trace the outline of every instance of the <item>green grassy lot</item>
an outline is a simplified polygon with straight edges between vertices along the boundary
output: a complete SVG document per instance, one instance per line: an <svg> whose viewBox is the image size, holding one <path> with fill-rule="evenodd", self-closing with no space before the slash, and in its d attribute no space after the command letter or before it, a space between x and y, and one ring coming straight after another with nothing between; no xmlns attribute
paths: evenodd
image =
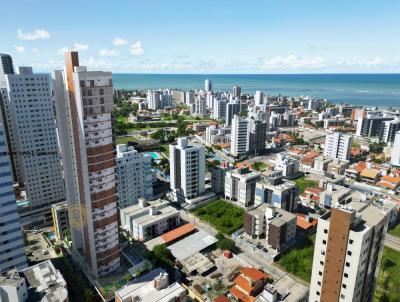
<svg viewBox="0 0 400 302"><path fill-rule="evenodd" d="M263 162L254 162L252 165L252 167L253 169L258 171L262 171L267 170L265 169L269 166Z"/></svg>
<svg viewBox="0 0 400 302"><path fill-rule="evenodd" d="M394 250L387 247L384 247L381 265L374 297L374 302L393 301L400 301L400 272L399 268L400 258L400 253Z"/></svg>
<svg viewBox="0 0 400 302"><path fill-rule="evenodd" d="M229 235L243 226L244 218L244 210L231 204L223 199L219 199L208 204L194 211L194 215L207 222L211 224L219 231L228 235Z"/></svg>
<svg viewBox="0 0 400 302"><path fill-rule="evenodd" d="M389 230L388 233L395 236L400 237L400 223L398 223L395 227Z"/></svg>
<svg viewBox="0 0 400 302"><path fill-rule="evenodd" d="M305 176L303 176L299 178L294 181L299 189L299 194L305 193L304 192L307 187L315 187L319 185L318 181L317 181L310 179L305 178Z"/></svg>
<svg viewBox="0 0 400 302"><path fill-rule="evenodd" d="M161 152L163 152L169 159L169 144L161 144L160 148Z"/></svg>
<svg viewBox="0 0 400 302"><path fill-rule="evenodd" d="M116 143L116 145L121 144L127 144L128 142L132 142L138 140L134 137L128 136L118 136L120 137L116 137L115 145Z"/></svg>
<svg viewBox="0 0 400 302"><path fill-rule="evenodd" d="M295 275L306 282L310 282L311 278L313 257L314 249L315 238L315 234L297 244L276 263L285 270Z"/></svg>

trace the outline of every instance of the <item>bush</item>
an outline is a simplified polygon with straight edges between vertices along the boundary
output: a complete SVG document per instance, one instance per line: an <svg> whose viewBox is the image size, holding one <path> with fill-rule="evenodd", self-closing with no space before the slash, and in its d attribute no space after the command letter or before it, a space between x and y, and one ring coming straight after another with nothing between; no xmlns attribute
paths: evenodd
<svg viewBox="0 0 400 302"><path fill-rule="evenodd" d="M243 226L244 214L244 210L241 208L235 206L225 200L219 199L204 206L194 211L194 215L207 222L213 225L218 231L228 235L239 229Z"/></svg>

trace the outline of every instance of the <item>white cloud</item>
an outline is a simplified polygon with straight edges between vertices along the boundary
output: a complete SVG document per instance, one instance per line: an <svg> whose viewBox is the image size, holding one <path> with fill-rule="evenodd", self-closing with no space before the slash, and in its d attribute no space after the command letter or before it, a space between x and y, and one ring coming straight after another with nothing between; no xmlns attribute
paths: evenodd
<svg viewBox="0 0 400 302"><path fill-rule="evenodd" d="M39 50L37 48L33 48L32 51L34 53L39 53Z"/></svg>
<svg viewBox="0 0 400 302"><path fill-rule="evenodd" d="M24 46L20 46L16 45L14 47L16 51L17 52L21 54L26 52L26 50Z"/></svg>
<svg viewBox="0 0 400 302"><path fill-rule="evenodd" d="M45 39L49 39L50 37L50 33L47 31L43 29L37 29L32 32L25 32L21 29L18 29L17 31L17 35L18 39L23 40L32 40Z"/></svg>
<svg viewBox="0 0 400 302"><path fill-rule="evenodd" d="M117 38L119 37L115 38L114 38L112 42L113 45L116 46L121 46L126 45L128 44L128 40L121 38Z"/></svg>
<svg viewBox="0 0 400 302"><path fill-rule="evenodd" d="M268 60L265 60L264 65L265 69L270 70L302 70L319 69L325 67L325 62L324 58L320 57L299 57L294 55L290 55L285 57L278 56Z"/></svg>
<svg viewBox="0 0 400 302"><path fill-rule="evenodd" d="M131 45L130 48L130 53L135 56L139 56L143 54L144 53L144 49L143 49L140 41L135 42L137 43Z"/></svg>
<svg viewBox="0 0 400 302"><path fill-rule="evenodd" d="M89 49L90 48L88 44L78 43L73 43L73 47L72 50L75 51L84 51Z"/></svg>
<svg viewBox="0 0 400 302"><path fill-rule="evenodd" d="M91 47L87 44L79 43L73 43L73 47L66 47L66 46L59 49L56 51L60 54L63 54L68 51L85 51L89 49Z"/></svg>
<svg viewBox="0 0 400 302"><path fill-rule="evenodd" d="M60 54L63 54L68 51L69 51L69 48L67 47L63 47L59 49L56 51Z"/></svg>
<svg viewBox="0 0 400 302"><path fill-rule="evenodd" d="M63 61L59 61L57 62L52 59L50 59L46 61L42 61L31 63L30 65L35 69L43 71L47 71L56 69L60 69L63 67L64 63Z"/></svg>
<svg viewBox="0 0 400 302"><path fill-rule="evenodd" d="M119 55L119 52L115 50L111 49L101 49L99 52L99 57L114 57Z"/></svg>

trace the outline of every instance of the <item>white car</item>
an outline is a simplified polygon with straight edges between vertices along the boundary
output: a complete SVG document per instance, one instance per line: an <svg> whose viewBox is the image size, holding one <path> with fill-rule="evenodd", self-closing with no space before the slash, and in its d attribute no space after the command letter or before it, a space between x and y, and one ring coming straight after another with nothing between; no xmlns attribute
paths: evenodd
<svg viewBox="0 0 400 302"><path fill-rule="evenodd" d="M41 232L40 230L35 229L33 232L33 234L37 234Z"/></svg>
<svg viewBox="0 0 400 302"><path fill-rule="evenodd" d="M47 255L49 252L47 250L43 250L41 251L42 255Z"/></svg>

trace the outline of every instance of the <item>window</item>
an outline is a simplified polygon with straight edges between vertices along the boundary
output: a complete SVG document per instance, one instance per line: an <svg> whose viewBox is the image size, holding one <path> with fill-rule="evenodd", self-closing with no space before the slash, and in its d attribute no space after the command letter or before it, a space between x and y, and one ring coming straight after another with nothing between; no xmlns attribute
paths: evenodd
<svg viewBox="0 0 400 302"><path fill-rule="evenodd" d="M327 234L328 232L328 230L326 229L324 229L324 233Z"/></svg>
<svg viewBox="0 0 400 302"><path fill-rule="evenodd" d="M318 291L316 292L317 296L320 296L320 292Z"/></svg>
<svg viewBox="0 0 400 302"><path fill-rule="evenodd" d="M349 264L351 263L347 262L345 263L346 267L349 267L351 265Z"/></svg>
<svg viewBox="0 0 400 302"><path fill-rule="evenodd" d="M323 240L323 244L326 245L326 240Z"/></svg>
<svg viewBox="0 0 400 302"><path fill-rule="evenodd" d="M347 285L346 284L342 284L342 286L345 290L347 287Z"/></svg>
<svg viewBox="0 0 400 302"><path fill-rule="evenodd" d="M348 250L347 255L351 256L353 254L351 253L353 252L349 251Z"/></svg>
<svg viewBox="0 0 400 302"><path fill-rule="evenodd" d="M353 244L354 241L351 239L349 240L349 244Z"/></svg>
<svg viewBox="0 0 400 302"><path fill-rule="evenodd" d="M345 295L343 294L341 294L341 299L345 299Z"/></svg>
<svg viewBox="0 0 400 302"><path fill-rule="evenodd" d="M344 277L347 278L348 278L348 274L346 273L344 273Z"/></svg>
<svg viewBox="0 0 400 302"><path fill-rule="evenodd" d="M322 272L320 271L319 270L319 275L322 276Z"/></svg>

